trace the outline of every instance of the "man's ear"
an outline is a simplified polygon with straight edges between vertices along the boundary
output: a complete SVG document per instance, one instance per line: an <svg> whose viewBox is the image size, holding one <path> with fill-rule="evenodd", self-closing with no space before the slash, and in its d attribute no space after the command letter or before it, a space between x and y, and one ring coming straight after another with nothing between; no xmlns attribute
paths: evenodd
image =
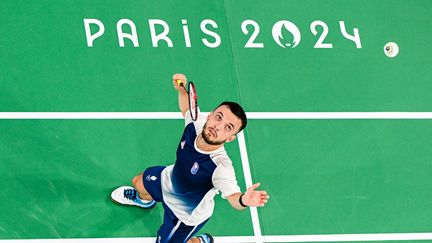
<svg viewBox="0 0 432 243"><path fill-rule="evenodd" d="M213 112L210 112L207 117L206 120L210 120L209 119Z"/></svg>
<svg viewBox="0 0 432 243"><path fill-rule="evenodd" d="M236 139L236 135L232 135L232 136L228 138L225 142L230 142Z"/></svg>

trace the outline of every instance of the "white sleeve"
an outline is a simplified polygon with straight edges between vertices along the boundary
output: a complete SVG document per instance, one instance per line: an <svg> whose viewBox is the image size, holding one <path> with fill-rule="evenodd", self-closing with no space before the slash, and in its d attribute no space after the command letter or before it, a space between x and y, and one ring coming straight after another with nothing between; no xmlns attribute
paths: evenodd
<svg viewBox="0 0 432 243"><path fill-rule="evenodd" d="M184 116L185 121L185 125L186 127L189 123L193 122L189 108L185 113ZM198 117L197 119L198 121L203 119L204 118L205 120L205 117L202 116L199 107L198 108Z"/></svg>
<svg viewBox="0 0 432 243"><path fill-rule="evenodd" d="M185 112L184 116L185 122L185 126L186 126L191 122L193 121L191 117L190 111L189 109Z"/></svg>
<svg viewBox="0 0 432 243"><path fill-rule="evenodd" d="M207 118L201 114L199 107L198 109L198 116L196 121L193 121L189 110L186 111L185 116L185 127L189 124L193 122L194 122L197 131L197 135L201 131L207 120Z"/></svg>
<svg viewBox="0 0 432 243"><path fill-rule="evenodd" d="M222 164L222 163L218 165L213 174L212 180L214 187L222 193L222 198L226 199L225 198L235 193L241 192L237 182L234 169L231 164Z"/></svg>

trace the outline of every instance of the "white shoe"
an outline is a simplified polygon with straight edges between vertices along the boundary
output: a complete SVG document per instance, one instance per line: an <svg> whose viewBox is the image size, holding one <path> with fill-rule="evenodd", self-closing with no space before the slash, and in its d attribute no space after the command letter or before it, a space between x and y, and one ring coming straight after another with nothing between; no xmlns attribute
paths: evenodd
<svg viewBox="0 0 432 243"><path fill-rule="evenodd" d="M111 197L114 202L125 205L132 205L148 209L148 208L152 208L156 205L156 201L153 200L149 201L139 198L138 193L135 188L128 186L121 186L113 191L111 194Z"/></svg>

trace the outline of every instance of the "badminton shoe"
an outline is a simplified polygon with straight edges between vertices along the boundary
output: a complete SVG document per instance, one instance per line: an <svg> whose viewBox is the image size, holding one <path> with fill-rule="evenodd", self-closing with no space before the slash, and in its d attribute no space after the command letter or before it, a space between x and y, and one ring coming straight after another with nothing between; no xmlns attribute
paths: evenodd
<svg viewBox="0 0 432 243"><path fill-rule="evenodd" d="M201 242L202 243L214 243L214 239L213 238L210 234L206 233L203 234L197 237Z"/></svg>
<svg viewBox="0 0 432 243"><path fill-rule="evenodd" d="M156 205L156 201L153 200L149 201L139 198L137 190L132 187L128 186L121 186L113 191L111 194L111 197L114 202L124 205L131 205L136 206L147 209L152 208Z"/></svg>

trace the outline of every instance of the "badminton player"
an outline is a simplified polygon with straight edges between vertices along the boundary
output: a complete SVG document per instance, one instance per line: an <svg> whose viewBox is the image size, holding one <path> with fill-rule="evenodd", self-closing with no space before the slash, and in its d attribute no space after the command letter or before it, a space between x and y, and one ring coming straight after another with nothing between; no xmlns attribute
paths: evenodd
<svg viewBox="0 0 432 243"><path fill-rule="evenodd" d="M263 207L269 199L267 192L257 190L259 183L252 185L243 194L238 186L232 162L224 148L224 144L233 141L238 133L246 127L247 121L246 115L242 107L234 102L223 102L218 106L206 117L199 115L196 121L192 121L189 110L188 95L185 89L187 81L186 76L182 74L174 74L173 79L173 85L178 93L179 107L185 120L185 127L176 151L176 160L174 164L167 166L156 166L147 168L144 172L139 174L132 179L133 187L127 186L121 186L112 192L111 196L114 202L126 205L132 205L147 209L153 208L157 203L161 203L164 209L164 221L157 233L156 243L178 242L193 243L208 243L213 242L213 237L209 234L195 235L206 223L213 214L214 204L214 197L220 192L222 197L227 200L235 209L243 210L249 207Z"/></svg>

